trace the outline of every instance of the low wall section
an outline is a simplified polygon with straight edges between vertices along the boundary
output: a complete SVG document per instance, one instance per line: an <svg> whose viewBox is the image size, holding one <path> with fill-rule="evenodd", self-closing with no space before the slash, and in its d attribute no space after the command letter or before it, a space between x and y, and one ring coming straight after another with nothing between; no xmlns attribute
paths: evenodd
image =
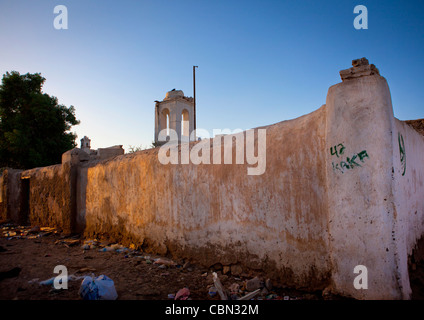
<svg viewBox="0 0 424 320"><path fill-rule="evenodd" d="M266 127L266 172L262 175L247 175L247 164L199 164L161 164L158 160L158 148L119 157L87 169L85 232L87 236L111 236L124 243L142 244L146 250L164 253L168 252L176 256L192 258L207 265L218 263L225 265L241 264L245 267L268 270L287 284L311 288L323 288L328 283L330 272L326 209L325 160L325 107L292 121L286 121ZM209 139L198 143L209 143Z"/></svg>
<svg viewBox="0 0 424 320"><path fill-rule="evenodd" d="M76 188L76 167L71 166L69 162L61 165L56 165L28 170L22 172L22 178L29 180L30 191L29 194L29 218L32 225L56 227L66 233L71 233L75 231L76 226L76 202L75 198Z"/></svg>

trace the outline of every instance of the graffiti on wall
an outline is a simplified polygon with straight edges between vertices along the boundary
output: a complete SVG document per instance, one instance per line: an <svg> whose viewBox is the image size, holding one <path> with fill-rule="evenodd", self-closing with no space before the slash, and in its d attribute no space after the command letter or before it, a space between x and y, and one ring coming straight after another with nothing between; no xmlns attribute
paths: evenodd
<svg viewBox="0 0 424 320"><path fill-rule="evenodd" d="M406 171L406 154L404 140L402 134L398 133L398 139L400 156L401 168L402 172L402 176L404 176Z"/></svg>
<svg viewBox="0 0 424 320"><path fill-rule="evenodd" d="M337 161L333 161L332 164L333 171L338 172L344 173L346 170L350 170L360 166L365 162L365 158L369 159L369 155L368 155L366 150L363 150L348 157L345 157L345 151L346 147L341 143L330 148L330 155L338 157Z"/></svg>

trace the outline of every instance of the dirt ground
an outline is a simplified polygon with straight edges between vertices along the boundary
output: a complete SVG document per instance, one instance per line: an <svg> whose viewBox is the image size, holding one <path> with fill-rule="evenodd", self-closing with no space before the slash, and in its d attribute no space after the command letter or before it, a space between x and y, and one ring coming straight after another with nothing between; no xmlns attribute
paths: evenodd
<svg viewBox="0 0 424 320"><path fill-rule="evenodd" d="M105 275L113 280L119 300L172 300L183 287L190 289L188 299L197 300L220 300L219 292L210 294L209 290L214 284L212 272L216 271L223 286L229 296L240 298L249 293L246 287L248 281L257 276L261 280L260 291L254 298L260 300L338 300L342 298L326 294L323 298L322 292L304 292L292 289L271 286L266 281L266 274L243 274L239 275L223 274L223 270L213 270L184 261L171 261L170 259L116 246L112 247L113 251L100 251L111 247L109 243L97 243L95 247L88 248L92 242L85 245L86 240L78 237L64 237L53 229L24 227L2 224L0 228L0 300L81 300L79 291L83 276L93 276ZM69 275L74 275L76 279L69 279L68 289L56 290L50 285L41 285L40 282L60 275L53 272L56 265L62 265L66 267ZM411 281L415 292L414 298L423 298L424 266L416 265Z"/></svg>

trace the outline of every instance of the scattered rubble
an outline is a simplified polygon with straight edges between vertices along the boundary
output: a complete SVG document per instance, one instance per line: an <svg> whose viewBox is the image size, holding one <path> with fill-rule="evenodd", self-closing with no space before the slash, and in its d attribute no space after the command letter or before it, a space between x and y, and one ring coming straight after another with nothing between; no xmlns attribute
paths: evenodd
<svg viewBox="0 0 424 320"><path fill-rule="evenodd" d="M236 276L241 274L243 271L240 265L231 265L231 274Z"/></svg>
<svg viewBox="0 0 424 320"><path fill-rule="evenodd" d="M52 228L29 226L19 226L4 224L0 226L0 255L22 255L27 252L33 269L35 262L40 271L26 276L27 269L14 278L17 282L24 273L27 278L23 278L19 284L18 296L28 297L29 292L37 292L36 296L42 299L95 299L93 290L81 289L81 292L86 292L86 296L79 294L75 285L86 279L86 284L96 280L94 273L108 275L113 281L119 299L162 299L185 300L197 299L208 300L271 300L328 299L327 291L324 297L321 292L313 293L306 293L274 286L270 279L243 269L239 263L228 265L217 263L207 268L185 259L177 260L158 255L147 254L132 245L126 247L120 244L96 239L83 239L78 235L62 235L59 231ZM59 290L51 289L54 277L50 266L64 263L69 269L70 290ZM22 249L26 245L22 240L30 240L27 245L33 253L29 253ZM6 293L0 291L0 299L10 299ZM3 260L0 270L11 271L5 268L8 264ZM49 249L39 251L43 246L49 246ZM50 288L50 291L40 291L44 287ZM38 265L44 264L44 270ZM24 264L19 267L25 270ZM9 278L2 281L13 281Z"/></svg>
<svg viewBox="0 0 424 320"><path fill-rule="evenodd" d="M257 277L256 277L252 279L251 279L246 282L246 290L249 291L254 291L258 289L263 288L264 286L263 282Z"/></svg>
<svg viewBox="0 0 424 320"><path fill-rule="evenodd" d="M249 300L251 299L260 293L260 289L258 289L254 291L249 293L242 297L237 300Z"/></svg>
<svg viewBox="0 0 424 320"><path fill-rule="evenodd" d="M379 71L374 64L369 64L369 61L365 58L362 58L358 59L352 60L352 67L348 69L342 70L339 72L342 80L343 81L354 79L360 77L372 75L379 75Z"/></svg>
<svg viewBox="0 0 424 320"><path fill-rule="evenodd" d="M57 230L53 228L48 227L30 226L18 226L12 223L6 223L2 224L1 231L1 237L6 238L9 240L14 239L34 239L39 238L50 235L57 232Z"/></svg>

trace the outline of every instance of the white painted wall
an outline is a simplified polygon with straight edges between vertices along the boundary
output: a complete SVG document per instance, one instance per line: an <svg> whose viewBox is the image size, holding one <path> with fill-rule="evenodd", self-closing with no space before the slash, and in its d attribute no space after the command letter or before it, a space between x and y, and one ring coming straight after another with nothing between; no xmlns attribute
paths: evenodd
<svg viewBox="0 0 424 320"><path fill-rule="evenodd" d="M389 89L386 80L378 75L372 75L344 81L330 88L327 97L327 155L328 213L330 236L330 249L333 268L333 290L338 293L361 299L386 299L401 298L409 293L405 286L405 292L399 289L398 281L395 243L392 239L392 232L394 221L394 214L392 187L392 168L393 164L392 147L392 122L393 114ZM357 290L352 284L356 275L353 268L358 265L365 265L368 270L368 289ZM346 161L365 149L368 157L363 158L363 162L356 158L355 162L361 165L343 171L333 169L333 162L337 162L341 159ZM338 158L330 153L330 148L340 143L346 147L342 156Z"/></svg>
<svg viewBox="0 0 424 320"><path fill-rule="evenodd" d="M395 222L394 233L399 272L400 283L405 291L409 289L409 278L407 261L418 240L424 235L424 137L404 122L394 118L393 123L393 178L392 183L394 198Z"/></svg>

